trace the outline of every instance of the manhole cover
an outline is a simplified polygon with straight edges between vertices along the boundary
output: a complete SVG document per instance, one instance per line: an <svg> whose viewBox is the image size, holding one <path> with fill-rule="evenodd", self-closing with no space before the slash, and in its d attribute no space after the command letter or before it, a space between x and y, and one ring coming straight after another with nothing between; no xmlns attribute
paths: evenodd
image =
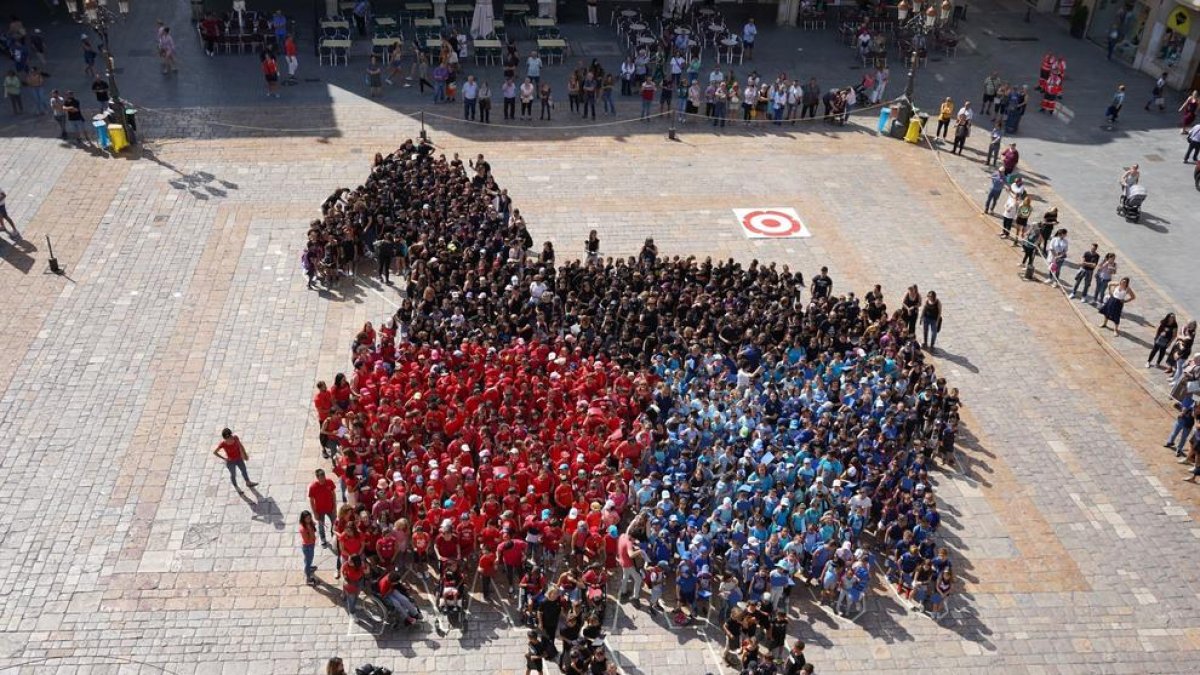
<svg viewBox="0 0 1200 675"><path fill-rule="evenodd" d="M321 79L319 78L304 78L303 81L307 83L317 83L321 81Z"/></svg>
<svg viewBox="0 0 1200 675"><path fill-rule="evenodd" d="M1034 42L1039 41L1039 38L1032 36L998 36L997 39L1001 41L1018 42Z"/></svg>
<svg viewBox="0 0 1200 675"><path fill-rule="evenodd" d="M1145 161L1152 162L1161 162L1165 161L1161 155L1155 154L1149 154L1144 156Z"/></svg>
<svg viewBox="0 0 1200 675"><path fill-rule="evenodd" d="M929 189L929 194L933 196L941 196L942 193L939 190L935 189L931 189L930 191Z"/></svg>
<svg viewBox="0 0 1200 675"><path fill-rule="evenodd" d="M182 544L182 550L194 550L202 548L214 541L219 537L221 526L219 523L210 523L206 524L196 524L189 527L184 536Z"/></svg>
<svg viewBox="0 0 1200 675"><path fill-rule="evenodd" d="M169 217L165 215L159 215L154 217L154 223L159 224L168 222Z"/></svg>

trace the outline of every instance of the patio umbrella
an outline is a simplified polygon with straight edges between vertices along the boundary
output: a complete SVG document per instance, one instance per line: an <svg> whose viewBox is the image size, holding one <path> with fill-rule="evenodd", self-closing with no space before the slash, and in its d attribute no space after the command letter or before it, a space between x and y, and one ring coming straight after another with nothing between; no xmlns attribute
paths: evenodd
<svg viewBox="0 0 1200 675"><path fill-rule="evenodd" d="M475 38L483 38L495 36L494 23L494 11L492 0L477 0L475 6L471 27L471 35Z"/></svg>

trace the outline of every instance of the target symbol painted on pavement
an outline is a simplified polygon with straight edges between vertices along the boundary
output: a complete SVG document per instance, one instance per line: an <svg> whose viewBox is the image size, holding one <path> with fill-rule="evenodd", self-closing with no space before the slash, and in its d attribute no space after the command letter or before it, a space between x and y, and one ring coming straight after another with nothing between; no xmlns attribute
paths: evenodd
<svg viewBox="0 0 1200 675"><path fill-rule="evenodd" d="M774 208L732 209L746 238L804 238L812 236L796 211L788 207Z"/></svg>

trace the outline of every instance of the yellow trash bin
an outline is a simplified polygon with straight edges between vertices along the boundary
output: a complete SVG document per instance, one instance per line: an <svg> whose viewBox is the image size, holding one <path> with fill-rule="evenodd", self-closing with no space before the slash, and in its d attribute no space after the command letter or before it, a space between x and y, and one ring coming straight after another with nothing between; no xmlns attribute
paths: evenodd
<svg viewBox="0 0 1200 675"><path fill-rule="evenodd" d="M108 124L108 132L112 145L112 150L114 153L119 152L129 145L124 128L118 124Z"/></svg>
<svg viewBox="0 0 1200 675"><path fill-rule="evenodd" d="M906 134L905 139L907 142L915 144L919 142L921 135L922 126L918 117L914 115L910 120Z"/></svg>

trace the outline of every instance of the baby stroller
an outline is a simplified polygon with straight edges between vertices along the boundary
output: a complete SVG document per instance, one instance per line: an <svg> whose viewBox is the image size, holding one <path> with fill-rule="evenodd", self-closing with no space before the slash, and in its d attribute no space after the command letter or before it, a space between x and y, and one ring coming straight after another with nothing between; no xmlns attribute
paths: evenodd
<svg viewBox="0 0 1200 675"><path fill-rule="evenodd" d="M1117 213L1125 218L1127 222L1139 223L1142 205L1147 196L1147 192L1146 188L1139 184L1132 184L1127 187L1121 198L1120 204L1117 209Z"/></svg>
<svg viewBox="0 0 1200 675"><path fill-rule="evenodd" d="M455 628L465 633L467 629L468 620L467 607L467 590L462 583L462 577L453 561L447 561L438 583L437 587L435 603L440 616L435 621L435 629L440 635L449 631L441 626L442 617L445 617L449 628Z"/></svg>

